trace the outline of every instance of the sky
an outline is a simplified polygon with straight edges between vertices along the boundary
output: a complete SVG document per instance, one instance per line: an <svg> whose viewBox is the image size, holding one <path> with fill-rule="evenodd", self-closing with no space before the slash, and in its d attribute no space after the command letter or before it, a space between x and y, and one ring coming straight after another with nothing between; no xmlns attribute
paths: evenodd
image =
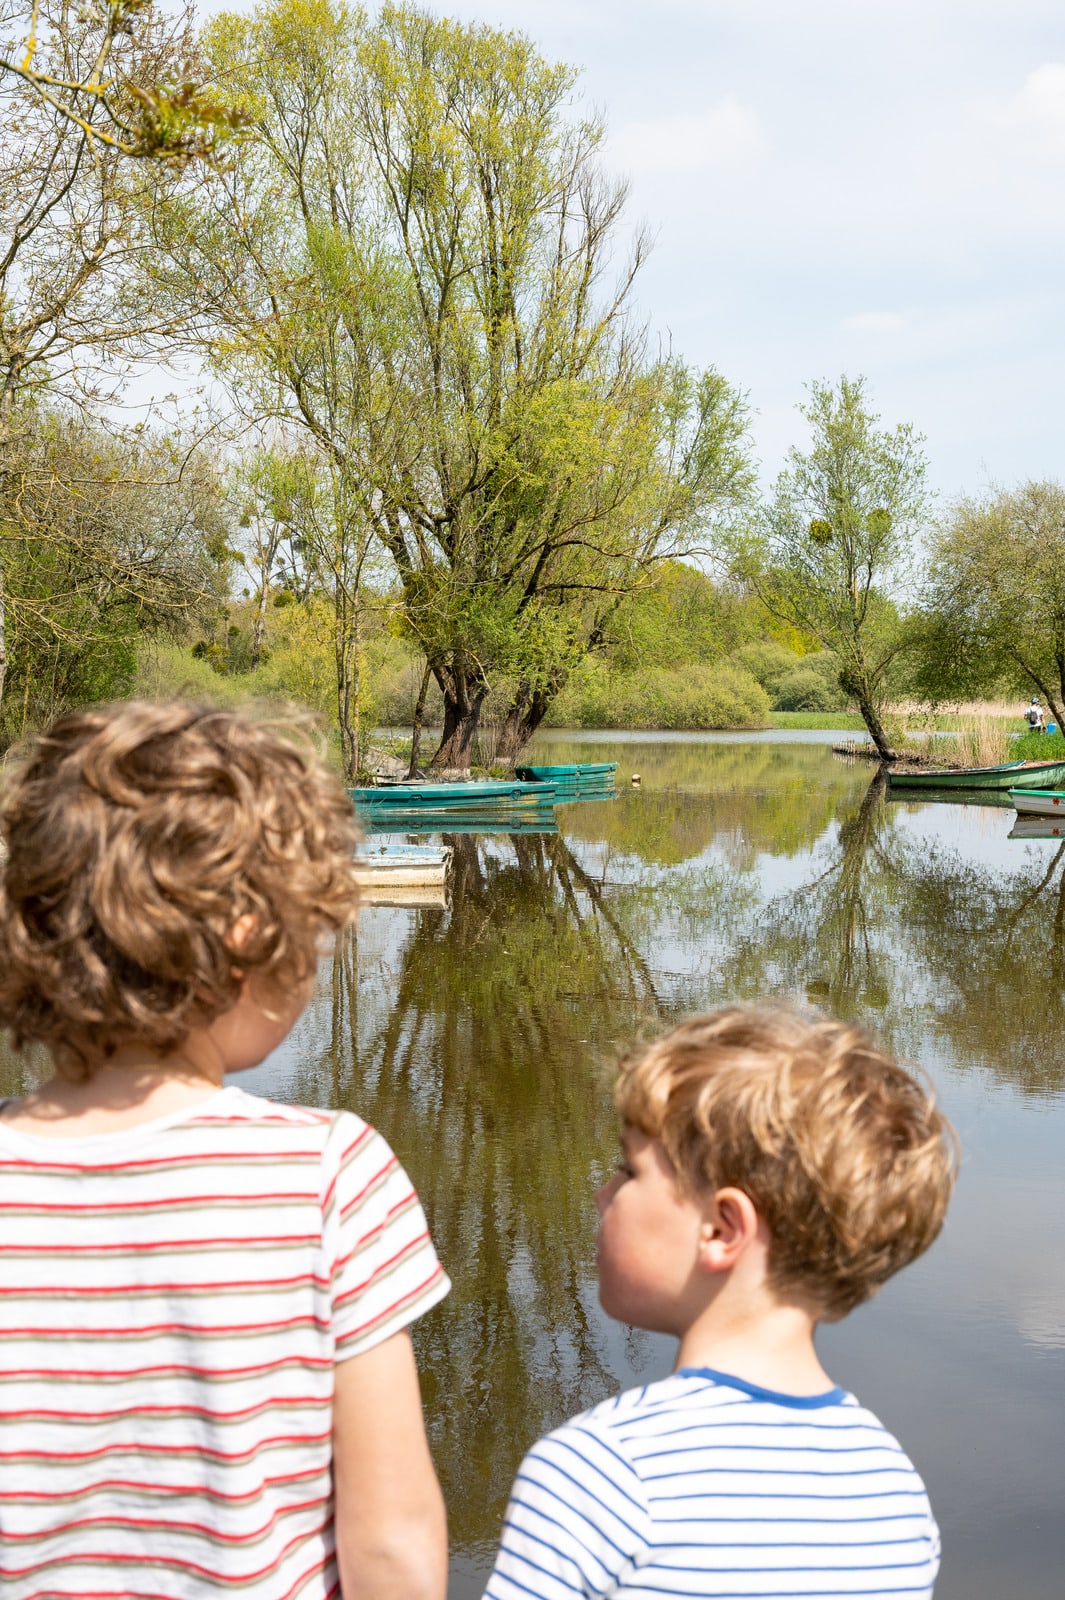
<svg viewBox="0 0 1065 1600"><path fill-rule="evenodd" d="M578 95L608 123L606 162L631 182L627 219L650 228L655 248L637 283L637 304L657 333L695 366L714 365L750 398L755 453L766 483L807 435L797 407L810 380L862 374L884 425L909 421L925 436L931 484L944 500L1031 478L1065 478L1065 3L1060 0L529 0L449 0L433 9L529 33L547 57L581 68Z"/></svg>

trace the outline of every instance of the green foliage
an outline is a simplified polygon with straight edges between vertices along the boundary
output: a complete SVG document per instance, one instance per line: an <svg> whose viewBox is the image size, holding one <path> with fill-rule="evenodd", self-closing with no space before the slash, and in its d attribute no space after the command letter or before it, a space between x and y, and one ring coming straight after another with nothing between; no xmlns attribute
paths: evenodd
<svg viewBox="0 0 1065 1600"><path fill-rule="evenodd" d="M713 583L702 571L686 562L662 561L646 584L627 595L606 626L601 651L612 667L623 672L642 666L677 667L692 662L710 663L729 653L746 634L749 625L740 596Z"/></svg>
<svg viewBox="0 0 1065 1600"><path fill-rule="evenodd" d="M924 503L925 463L917 436L909 425L883 431L866 404L863 381L842 377L837 389L825 383L810 384L810 400L801 410L813 433L809 450L792 449L772 499L755 526L736 541L735 568L769 610L837 655L843 689L856 700L882 755L890 752L879 717L888 691L888 671L906 638L894 596L904 593L912 576L916 538Z"/></svg>
<svg viewBox="0 0 1065 1600"><path fill-rule="evenodd" d="M830 651L812 652L800 657L777 640L754 640L739 651L739 659L766 691L773 711L841 711L846 709L847 698L840 686L838 658Z"/></svg>
<svg viewBox="0 0 1065 1600"><path fill-rule="evenodd" d="M1011 745L1008 759L1013 760L1038 761L1059 760L1065 759L1065 734L1056 726L1054 734L1024 733L1015 736Z"/></svg>
<svg viewBox="0 0 1065 1600"><path fill-rule="evenodd" d="M192 464L180 475L175 465L185 453L175 441L139 430L113 430L52 408L25 407L16 413L6 472L0 480L0 530L3 548L3 616L8 660L0 732L4 742L46 722L72 706L128 693L134 681L138 640L149 630L181 630L216 607L228 574L228 555L217 481L209 463Z"/></svg>
<svg viewBox="0 0 1065 1600"><path fill-rule="evenodd" d="M784 711L828 712L845 709L846 699L836 681L812 665L796 667L778 680L773 699L773 710Z"/></svg>
<svg viewBox="0 0 1065 1600"><path fill-rule="evenodd" d="M708 666L693 663L682 669L652 669L624 674L613 674L600 662L590 662L577 672L554 704L550 719L552 726L685 730L755 727L768 725L769 698L750 674L739 664L724 662Z"/></svg>
<svg viewBox="0 0 1065 1600"><path fill-rule="evenodd" d="M1013 490L992 492L985 500L964 499L956 503L935 531L930 562L930 575L920 618L920 662L917 679L929 699L957 698L1003 688L1039 692L1061 726L1065 703L1065 488L1053 482L1030 482Z"/></svg>
<svg viewBox="0 0 1065 1600"><path fill-rule="evenodd" d="M859 731L865 729L864 719L858 713L833 711L816 713L806 712L785 712L773 711L770 717L771 725L776 728L787 729L823 729L843 731Z"/></svg>
<svg viewBox="0 0 1065 1600"><path fill-rule="evenodd" d="M185 9L183 28L153 8L151 0L98 0L90 7L61 2L43 11L38 3L25 5L22 47L0 59L0 76L38 96L48 119L78 131L94 154L100 146L132 159L150 159L178 163L214 157L220 144L246 122L244 112L218 103L195 78L203 65L197 60L191 29L191 9ZM127 48L114 49L120 39Z"/></svg>

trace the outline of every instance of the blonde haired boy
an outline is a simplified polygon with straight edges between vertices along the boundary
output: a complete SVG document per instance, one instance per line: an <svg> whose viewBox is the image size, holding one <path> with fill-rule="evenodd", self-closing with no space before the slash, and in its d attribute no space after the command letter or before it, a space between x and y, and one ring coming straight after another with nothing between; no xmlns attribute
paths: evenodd
<svg viewBox="0 0 1065 1600"><path fill-rule="evenodd" d="M562 1600L566 1597L724 1597L931 1596L939 1561L939 1540L924 1486L898 1443L854 1397L831 1383L813 1348L816 1326L844 1316L931 1244L943 1223L956 1166L952 1131L926 1090L855 1027L780 1010L732 1008L689 1021L626 1063L615 1093L623 1124L621 1165L597 1196L600 1299L609 1315L679 1339L674 1374L594 1407L538 1442L518 1471L487 1596L494 1600Z"/></svg>

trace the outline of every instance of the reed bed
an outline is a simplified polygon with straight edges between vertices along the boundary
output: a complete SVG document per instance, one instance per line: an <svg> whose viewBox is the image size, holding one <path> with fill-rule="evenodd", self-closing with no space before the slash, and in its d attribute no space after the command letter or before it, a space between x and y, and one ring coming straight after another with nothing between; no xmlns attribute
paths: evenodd
<svg viewBox="0 0 1065 1600"><path fill-rule="evenodd" d="M964 719L960 728L948 737L927 740L930 746L927 757L936 764L964 767L987 767L1001 765L1016 758L1012 752L1017 729L999 716L990 716L985 714Z"/></svg>

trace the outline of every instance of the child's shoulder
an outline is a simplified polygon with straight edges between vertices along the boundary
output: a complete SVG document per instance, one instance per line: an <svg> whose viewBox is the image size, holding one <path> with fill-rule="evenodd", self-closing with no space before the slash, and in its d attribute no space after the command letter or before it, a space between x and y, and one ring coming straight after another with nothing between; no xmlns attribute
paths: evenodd
<svg viewBox="0 0 1065 1600"><path fill-rule="evenodd" d="M340 1118L349 1118L356 1123L362 1122L353 1113L332 1111L278 1101L254 1094L235 1084L230 1084L212 1100L205 1103L199 1121L221 1120L234 1124L263 1127L282 1126L321 1128L330 1129Z"/></svg>
<svg viewBox="0 0 1065 1600"><path fill-rule="evenodd" d="M813 1397L795 1397L778 1393L708 1369L686 1368L651 1383L621 1392L571 1419L564 1427L610 1436L631 1436L633 1432L667 1430L696 1419L706 1425L738 1426L748 1422L785 1428L790 1424L821 1427L868 1428L884 1433L883 1425L849 1393L839 1387Z"/></svg>
<svg viewBox="0 0 1065 1600"><path fill-rule="evenodd" d="M266 1147L283 1146L286 1141L296 1141L302 1149L333 1152L341 1159L351 1150L381 1141L381 1136L357 1114L349 1111L334 1111L280 1102L253 1094L236 1085L229 1085L190 1121L190 1126L203 1129L211 1126L250 1141L254 1139Z"/></svg>

